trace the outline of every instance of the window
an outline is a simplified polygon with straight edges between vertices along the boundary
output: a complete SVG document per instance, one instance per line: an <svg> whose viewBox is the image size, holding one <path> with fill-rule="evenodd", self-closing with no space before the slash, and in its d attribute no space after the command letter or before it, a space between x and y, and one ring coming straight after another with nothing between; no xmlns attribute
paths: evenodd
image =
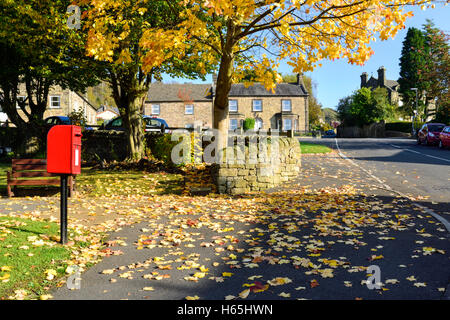
<svg viewBox="0 0 450 320"><path fill-rule="evenodd" d="M291 100L282 100L282 112L291 112L292 110Z"/></svg>
<svg viewBox="0 0 450 320"><path fill-rule="evenodd" d="M238 127L238 120L236 119L230 119L230 129L233 130L237 129Z"/></svg>
<svg viewBox="0 0 450 320"><path fill-rule="evenodd" d="M113 127L122 127L122 118L120 117L115 119L111 122L110 126Z"/></svg>
<svg viewBox="0 0 450 320"><path fill-rule="evenodd" d="M292 120L290 119L283 119L283 130L291 130L292 128Z"/></svg>
<svg viewBox="0 0 450 320"><path fill-rule="evenodd" d="M194 105L190 104L189 105L185 105L185 114L189 115L193 115L194 113Z"/></svg>
<svg viewBox="0 0 450 320"><path fill-rule="evenodd" d="M262 112L262 100L253 100L252 107L252 111L255 112Z"/></svg>
<svg viewBox="0 0 450 320"><path fill-rule="evenodd" d="M229 100L229 112L238 112L238 104L237 100Z"/></svg>
<svg viewBox="0 0 450 320"><path fill-rule="evenodd" d="M59 94L58 96L50 96L50 108L61 108L60 98Z"/></svg>
<svg viewBox="0 0 450 320"><path fill-rule="evenodd" d="M159 115L160 113L160 105L158 104L152 104L151 107L151 114L154 115Z"/></svg>
<svg viewBox="0 0 450 320"><path fill-rule="evenodd" d="M26 98L26 96L17 96L17 100L16 105L17 109L20 109L19 102L23 102Z"/></svg>
<svg viewBox="0 0 450 320"><path fill-rule="evenodd" d="M187 129L189 129L194 128L194 124L186 124L185 127Z"/></svg>

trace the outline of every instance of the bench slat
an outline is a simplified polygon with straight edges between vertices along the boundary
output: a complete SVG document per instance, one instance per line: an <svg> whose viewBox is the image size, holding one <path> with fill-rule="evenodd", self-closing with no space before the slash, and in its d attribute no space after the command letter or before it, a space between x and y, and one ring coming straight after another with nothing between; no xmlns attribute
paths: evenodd
<svg viewBox="0 0 450 320"><path fill-rule="evenodd" d="M13 167L15 164L46 164L47 162L47 160L45 159L12 159L12 163Z"/></svg>
<svg viewBox="0 0 450 320"><path fill-rule="evenodd" d="M7 172L7 189L8 197L14 196L11 187L14 186L60 186L60 178L52 179L32 179L35 178L50 178L59 177L59 174L47 173L47 163L46 159L12 159L12 170ZM68 186L69 188L69 196L73 194L75 177L69 176Z"/></svg>
<svg viewBox="0 0 450 320"><path fill-rule="evenodd" d="M31 185L60 185L60 180L58 179L49 179L41 180L35 179L37 180L12 180L8 181L8 184L11 185Z"/></svg>
<svg viewBox="0 0 450 320"><path fill-rule="evenodd" d="M42 177L57 177L60 175L53 173L49 173L45 171L21 171L17 172L17 171L12 173L12 177L15 178L23 178Z"/></svg>
<svg viewBox="0 0 450 320"><path fill-rule="evenodd" d="M14 164L12 167L12 171L14 172L18 171L31 170L36 170L47 171L47 167L46 164Z"/></svg>

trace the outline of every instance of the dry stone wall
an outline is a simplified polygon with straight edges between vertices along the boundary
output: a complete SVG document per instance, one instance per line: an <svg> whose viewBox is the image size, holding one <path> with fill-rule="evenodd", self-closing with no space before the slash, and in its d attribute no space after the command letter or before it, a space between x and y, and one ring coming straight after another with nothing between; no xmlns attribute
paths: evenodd
<svg viewBox="0 0 450 320"><path fill-rule="evenodd" d="M214 180L216 184L218 193L237 194L241 194L253 191L262 191L276 186L297 176L301 167L301 152L300 145L297 139L293 138L278 137L273 139L268 143L260 143L244 147L240 146L236 146L228 148L223 163L213 165L212 171Z"/></svg>

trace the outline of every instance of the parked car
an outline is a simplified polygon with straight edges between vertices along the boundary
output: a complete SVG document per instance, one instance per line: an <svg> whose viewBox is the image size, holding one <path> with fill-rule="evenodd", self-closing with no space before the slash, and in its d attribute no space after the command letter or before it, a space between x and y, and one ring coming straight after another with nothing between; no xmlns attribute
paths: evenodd
<svg viewBox="0 0 450 320"><path fill-rule="evenodd" d="M45 119L44 118L45 125L48 131L52 126L57 125L71 125L72 123L71 119L69 117L63 116L52 116ZM86 126L82 129L87 130L94 130L93 128L89 126Z"/></svg>
<svg viewBox="0 0 450 320"><path fill-rule="evenodd" d="M446 126L441 132L439 136L439 148L450 147L450 126Z"/></svg>
<svg viewBox="0 0 450 320"><path fill-rule="evenodd" d="M417 136L417 143L419 144L423 143L426 145L431 145L438 144L439 142L439 136L441 132L444 128L446 124L438 123L427 123L422 126L422 128L418 131Z"/></svg>
<svg viewBox="0 0 450 320"><path fill-rule="evenodd" d="M45 119L44 120L45 124L50 127L56 125L70 125L71 123L71 121L69 117L63 116L52 116Z"/></svg>
<svg viewBox="0 0 450 320"><path fill-rule="evenodd" d="M322 135L322 138L335 138L336 136L336 134L334 130L328 130L324 132L324 135Z"/></svg>
<svg viewBox="0 0 450 320"><path fill-rule="evenodd" d="M143 115L143 122L144 120L146 125L145 130L147 132L159 132L170 133L169 127L165 120L160 118ZM119 116L102 125L99 129L102 130L107 130L124 131L122 120L123 119Z"/></svg>

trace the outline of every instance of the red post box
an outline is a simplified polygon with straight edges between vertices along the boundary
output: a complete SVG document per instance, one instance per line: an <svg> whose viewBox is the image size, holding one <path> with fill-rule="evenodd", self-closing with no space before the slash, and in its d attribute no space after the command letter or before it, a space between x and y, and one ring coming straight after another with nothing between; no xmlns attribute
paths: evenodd
<svg viewBox="0 0 450 320"><path fill-rule="evenodd" d="M60 174L61 180L61 185L60 192L61 196L60 211L60 225L61 243L66 244L68 239L67 228L68 219L67 218L67 195L67 183L69 175L81 174L81 128L73 125L56 125L49 130L47 137L47 172L52 173Z"/></svg>
<svg viewBox="0 0 450 320"><path fill-rule="evenodd" d="M47 171L50 173L54 173L72 175L81 174L81 129L79 126L69 125L56 125L51 128L47 136Z"/></svg>

